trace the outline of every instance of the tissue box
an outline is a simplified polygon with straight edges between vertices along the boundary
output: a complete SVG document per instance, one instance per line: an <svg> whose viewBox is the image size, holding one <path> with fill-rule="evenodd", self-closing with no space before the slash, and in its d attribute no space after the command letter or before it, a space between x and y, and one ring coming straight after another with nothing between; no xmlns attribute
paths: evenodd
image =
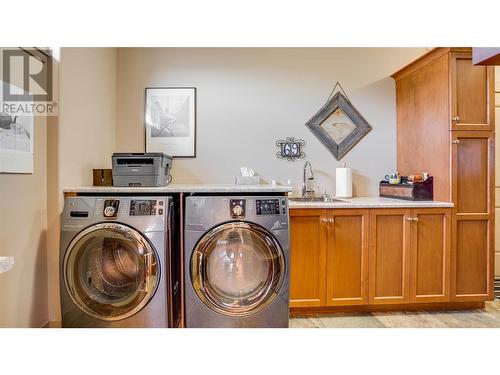
<svg viewBox="0 0 500 375"><path fill-rule="evenodd" d="M237 176L236 179L236 184L241 185L259 185L260 183L260 176Z"/></svg>

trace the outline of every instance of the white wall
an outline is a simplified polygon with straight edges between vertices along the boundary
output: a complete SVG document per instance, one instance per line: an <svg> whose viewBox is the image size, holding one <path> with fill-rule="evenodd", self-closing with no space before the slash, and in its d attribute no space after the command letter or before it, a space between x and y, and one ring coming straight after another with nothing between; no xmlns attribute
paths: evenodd
<svg viewBox="0 0 500 375"><path fill-rule="evenodd" d="M116 52L114 48L62 48L59 68L60 94L59 119L51 119L49 126L48 157L49 166L48 177L48 221L49 225L48 246L49 302L49 318L51 322L60 320L59 285L59 242L60 214L64 204L62 189L69 186L92 186L92 168L111 168L111 156L113 152L115 140L116 72Z"/></svg>
<svg viewBox="0 0 500 375"><path fill-rule="evenodd" d="M305 152L315 171L317 191L334 193L335 168L345 162L354 169L354 195L377 195L378 183L386 173L394 171L396 163L396 130L395 83L389 75L425 52L424 48L290 48L250 49L230 48L118 48L117 53L117 110L116 151L144 152L143 108L144 88L150 86L195 86L197 90L197 157L193 159L175 159L173 166L173 177L175 183L232 183L241 166L250 166L267 181L274 179L284 183L291 177L297 186L301 180L304 161L289 162L277 159L275 141L290 136L306 140ZM336 81L340 81L352 102L374 128L363 138L339 163L303 124L326 102Z"/></svg>

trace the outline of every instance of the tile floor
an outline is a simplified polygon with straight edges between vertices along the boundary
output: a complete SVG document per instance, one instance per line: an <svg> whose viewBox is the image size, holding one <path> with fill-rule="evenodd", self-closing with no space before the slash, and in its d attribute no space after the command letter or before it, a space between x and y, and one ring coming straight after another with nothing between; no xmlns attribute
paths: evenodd
<svg viewBox="0 0 500 375"><path fill-rule="evenodd" d="M409 312L383 312L348 314L338 314L327 316L313 316L305 318L290 318L290 328L399 328L500 328L500 300L490 302L486 302L485 310L440 311L432 312L421 311Z"/></svg>

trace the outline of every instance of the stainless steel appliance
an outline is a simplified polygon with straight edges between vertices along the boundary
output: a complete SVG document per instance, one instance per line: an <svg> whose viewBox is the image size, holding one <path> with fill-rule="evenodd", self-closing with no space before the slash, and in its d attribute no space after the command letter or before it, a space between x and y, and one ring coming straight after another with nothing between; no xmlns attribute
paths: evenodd
<svg viewBox="0 0 500 375"><path fill-rule="evenodd" d="M112 156L112 164L113 186L122 187L149 187L164 186L171 182L170 170L172 165L172 158L164 153L114 153Z"/></svg>
<svg viewBox="0 0 500 375"><path fill-rule="evenodd" d="M192 196L186 198L185 207L185 321L186 327L288 327L289 291L289 218L286 198L281 196Z"/></svg>
<svg viewBox="0 0 500 375"><path fill-rule="evenodd" d="M132 197L124 196L103 197L97 196L78 196L66 198L62 219L60 250L60 281L62 320L63 327L176 327L180 318L180 268L178 239L175 226L180 203L169 197L147 196Z"/></svg>

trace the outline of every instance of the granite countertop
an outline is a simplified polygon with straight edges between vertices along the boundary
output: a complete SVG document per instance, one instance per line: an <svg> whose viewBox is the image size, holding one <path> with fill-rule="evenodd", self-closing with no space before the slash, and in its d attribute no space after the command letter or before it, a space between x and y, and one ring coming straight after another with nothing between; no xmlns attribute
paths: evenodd
<svg viewBox="0 0 500 375"><path fill-rule="evenodd" d="M284 186L266 184L258 185L215 184L171 184L161 187L124 187L102 186L74 187L67 187L63 189L63 193L135 193L178 193L182 192L189 193L232 193L236 192L249 193L276 193L274 192L283 193L290 192L291 188Z"/></svg>
<svg viewBox="0 0 500 375"><path fill-rule="evenodd" d="M320 208L434 208L453 207L453 203L436 201L412 201L397 199L378 197L357 197L353 198L335 198L341 201L325 202L305 202L293 201L293 197L289 202L289 208L292 209Z"/></svg>

